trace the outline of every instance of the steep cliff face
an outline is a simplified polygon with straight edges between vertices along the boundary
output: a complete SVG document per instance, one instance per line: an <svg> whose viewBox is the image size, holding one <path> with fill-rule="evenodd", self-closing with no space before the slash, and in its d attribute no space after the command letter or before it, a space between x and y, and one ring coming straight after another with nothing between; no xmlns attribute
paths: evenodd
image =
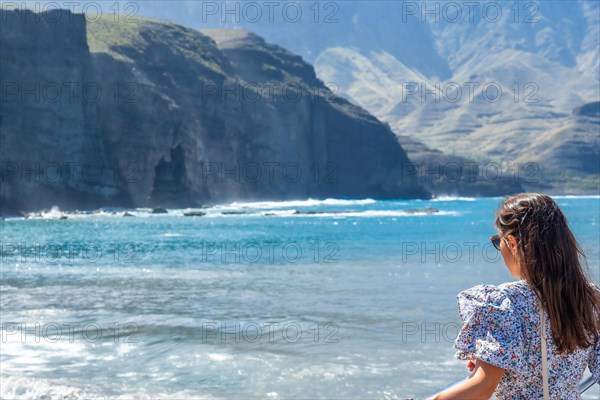
<svg viewBox="0 0 600 400"><path fill-rule="evenodd" d="M101 132L97 128L97 119L94 89L94 77L86 37L86 27L83 15L73 15L65 11L56 10L46 13L43 18L28 11L20 12L0 11L0 59L1 98L0 117L0 150L2 166L2 179L0 187L0 202L3 211L14 211L18 209L37 209L57 204L69 207L85 207L122 200L118 189L106 168Z"/></svg>
<svg viewBox="0 0 600 400"><path fill-rule="evenodd" d="M81 165L67 180L23 182L19 177L2 183L2 212L43 208L55 205L68 208L90 208L108 205L188 207L242 199L280 199L314 197L426 197L429 193L404 171L411 164L389 128L361 109L333 95L316 77L313 69L300 58L280 48L266 44L260 37L240 31L212 31L214 39L200 32L164 22L139 19L138 23L118 24L109 19L86 23L83 16L61 11L59 19L37 18L35 13L5 12L0 41L3 92L0 133L3 165L17 165L26 162L48 167L66 163ZM43 86L78 83L82 89L53 103L48 93L31 104L15 94L11 103L6 96L12 82L22 86L38 82Z"/></svg>
<svg viewBox="0 0 600 400"><path fill-rule="evenodd" d="M553 140L539 152L539 160L557 160L554 170L558 164L564 170L584 176L589 175L596 175L596 182L599 182L597 176L600 172L600 102L590 102L576 108L567 120L560 128L550 134ZM545 165L549 170L553 167L550 163L546 161Z"/></svg>
<svg viewBox="0 0 600 400"><path fill-rule="evenodd" d="M208 30L202 32L215 40L218 47L230 62L231 68L244 85L251 83L256 84L266 96L265 100L276 113L260 118L268 129L264 140L285 156L282 160L298 160L302 170L308 172L305 184L321 196L340 196L363 197L368 194L380 198L407 197L407 185L414 185L417 180L406 173L410 162L391 130L362 109L336 96L318 80L312 67L302 61L300 57L292 54L277 46L271 45L255 34L239 30ZM271 88L275 83L272 99L267 88Z"/></svg>
<svg viewBox="0 0 600 400"><path fill-rule="evenodd" d="M437 195L497 196L515 193L523 191L520 181L511 177L486 177L480 170L486 167L464 157L448 155L438 150L431 149L406 135L396 137L415 168L405 165L403 170L397 170L395 165L394 144L387 138L390 152L386 152L381 149L372 149L374 155L378 153L382 162L389 162L385 168L391 172L396 172L398 176L413 177L429 191ZM324 93L315 74L313 68L303 63L301 58L290 54L279 47L265 43L263 39L254 34L241 30L226 30L212 29L201 31L214 39L217 45L227 57L238 76L246 81L264 83L267 78L274 79L288 83L301 80L317 87L316 93ZM369 149L371 139L352 129L355 120L347 116L357 117L362 121L377 122L361 109L340 98L330 97L327 102L322 98L318 98L326 109L333 108L342 112L343 119L336 114L337 121L331 121L334 126L338 126L347 133L343 140L352 148ZM370 177L363 174L362 166L369 163L362 161L348 163L346 151L329 155L333 157L342 156L342 160L336 160L336 164L354 167L353 176L369 181ZM337 143L329 147L335 149L343 148L345 143ZM286 74L275 75L274 71L286 71ZM264 71L271 71L271 76L267 75ZM335 136L329 138L335 140Z"/></svg>
<svg viewBox="0 0 600 400"><path fill-rule="evenodd" d="M589 102L575 108L569 116L563 119L562 123L544 133L545 140L537 140L532 145L532 151L535 155L533 159L539 167L540 180L553 182L558 186L565 188L569 193L582 194L597 194L600 183L600 102ZM540 189L534 185L531 190Z"/></svg>
<svg viewBox="0 0 600 400"><path fill-rule="evenodd" d="M500 165L496 163L482 163L458 155L446 154L440 150L432 149L409 136L399 134L398 139L416 169L411 172L416 177L418 182L424 185L426 189L436 196L461 196L494 197L513 194L525 191L522 185L528 182L524 176L520 176L514 173L504 174L495 169Z"/></svg>

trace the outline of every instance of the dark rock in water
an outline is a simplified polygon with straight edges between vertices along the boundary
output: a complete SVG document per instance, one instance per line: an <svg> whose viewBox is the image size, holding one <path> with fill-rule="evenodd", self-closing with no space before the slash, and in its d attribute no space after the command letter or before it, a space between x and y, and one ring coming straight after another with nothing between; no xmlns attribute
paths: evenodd
<svg viewBox="0 0 600 400"><path fill-rule="evenodd" d="M432 214L437 213L440 211L437 209L433 208L429 207L431 208L417 209L413 209L405 210L406 213L411 214L421 214L423 213L428 214Z"/></svg>
<svg viewBox="0 0 600 400"><path fill-rule="evenodd" d="M134 217L134 215L130 214L132 213L126 212L121 216L126 217Z"/></svg>
<svg viewBox="0 0 600 400"><path fill-rule="evenodd" d="M308 215L327 214L337 214L345 212L357 212L356 210L338 211L306 211L296 210L293 214L300 215Z"/></svg>
<svg viewBox="0 0 600 400"><path fill-rule="evenodd" d="M168 213L166 209L161 207L157 207L152 209L152 214L166 214Z"/></svg>
<svg viewBox="0 0 600 400"><path fill-rule="evenodd" d="M225 211L220 214L225 215L235 215L246 214L245 212L235 211Z"/></svg>
<svg viewBox="0 0 600 400"><path fill-rule="evenodd" d="M69 218L65 215L62 215L58 218L61 220L65 220Z"/></svg>
<svg viewBox="0 0 600 400"><path fill-rule="evenodd" d="M139 19L135 24L118 23L106 18L87 23L85 16L64 10L47 11L62 14L36 17L30 11L0 10L2 59L0 70L3 82L15 82L24 86L79 82L81 87L92 81L104 93L95 101L89 101L82 89L57 101L20 101L20 95L9 95L0 108L2 163L18 166L72 165L72 170L63 170L64 180L21 182L10 175L0 188L0 212L40 210L55 205L63 210L100 208L108 206L185 208L239 200L279 200L312 198L430 198L430 194L415 178L404 173L410 162L390 128L362 109L331 92L302 58L241 29L202 32L166 22ZM290 101L290 93L275 89L290 86L297 95ZM96 179L84 179L93 167ZM242 95L227 97L233 87ZM67 76L67 82L56 82L57 78ZM259 171L263 179L255 179Z"/></svg>
<svg viewBox="0 0 600 400"><path fill-rule="evenodd" d="M264 216L274 216L277 214L273 213L265 213Z"/></svg>
<svg viewBox="0 0 600 400"><path fill-rule="evenodd" d="M187 212L183 212L185 213L183 215L187 217L201 217L206 215L206 213L205 212L195 211L191 211Z"/></svg>
<svg viewBox="0 0 600 400"><path fill-rule="evenodd" d="M322 214L325 212L315 211L307 211L297 210L293 213L296 215L309 215ZM334 213L336 212L334 211L332 212ZM327 212L330 213L332 213L331 212Z"/></svg>

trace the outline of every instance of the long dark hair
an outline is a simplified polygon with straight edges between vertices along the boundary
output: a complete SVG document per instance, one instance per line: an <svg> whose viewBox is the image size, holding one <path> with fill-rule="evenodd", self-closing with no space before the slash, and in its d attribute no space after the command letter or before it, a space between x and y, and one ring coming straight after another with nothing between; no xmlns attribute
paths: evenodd
<svg viewBox="0 0 600 400"><path fill-rule="evenodd" d="M553 338L559 352L571 353L579 347L584 348L595 345L600 335L600 297L596 288L590 284L583 271L580 258L586 259L581 248L570 229L565 216L552 198L546 195L535 193L523 193L505 198L497 213L495 223L503 236L512 235L516 238L521 270L521 275L536 292L549 316Z"/></svg>

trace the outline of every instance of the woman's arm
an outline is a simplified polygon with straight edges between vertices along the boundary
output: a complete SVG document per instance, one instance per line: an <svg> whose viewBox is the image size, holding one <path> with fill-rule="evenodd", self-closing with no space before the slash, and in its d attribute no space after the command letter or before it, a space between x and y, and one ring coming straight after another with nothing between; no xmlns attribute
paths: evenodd
<svg viewBox="0 0 600 400"><path fill-rule="evenodd" d="M473 372L467 380L456 385L436 395L432 400L443 400L466 399L472 400L483 399L489 399L493 394L497 386L505 371L501 368L487 363L477 359L475 365Z"/></svg>

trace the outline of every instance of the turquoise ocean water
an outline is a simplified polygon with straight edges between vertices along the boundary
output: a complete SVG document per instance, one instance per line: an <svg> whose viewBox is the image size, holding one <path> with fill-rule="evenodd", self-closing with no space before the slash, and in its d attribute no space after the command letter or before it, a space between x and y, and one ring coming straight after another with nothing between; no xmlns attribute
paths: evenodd
<svg viewBox="0 0 600 400"><path fill-rule="evenodd" d="M456 303L456 293L480 283L497 284L514 280L489 242L493 229L494 212L502 199L445 198L430 201L314 200L291 202L240 203L212 208L203 217L186 217L183 210L169 210L169 214L152 214L147 210L132 210L133 218L109 211L88 215L71 215L61 220L56 210L31 219L8 219L0 222L2 249L0 296L2 331L0 368L1 398L273 398L422 398L466 374L465 363L454 360L453 341L460 326ZM591 279L600 284L600 197L556 197L587 255ZM438 213L408 211L433 207ZM597 386L588 398L599 398Z"/></svg>

